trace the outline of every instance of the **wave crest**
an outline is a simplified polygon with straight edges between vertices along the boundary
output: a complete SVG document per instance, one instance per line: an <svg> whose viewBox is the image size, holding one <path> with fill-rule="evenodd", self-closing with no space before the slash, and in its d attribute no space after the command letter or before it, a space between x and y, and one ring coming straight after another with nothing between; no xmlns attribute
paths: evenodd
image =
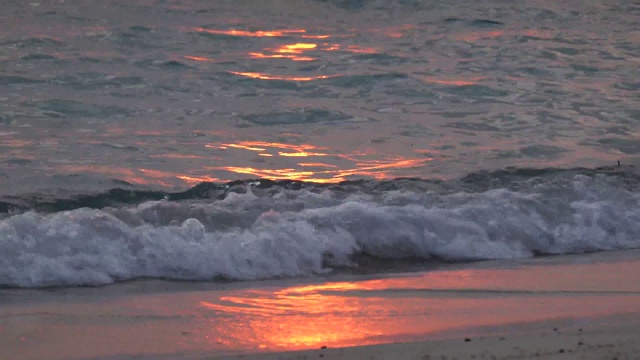
<svg viewBox="0 0 640 360"><path fill-rule="evenodd" d="M467 261L472 260L521 258L544 254L563 254L640 247L640 193L636 182L618 174L561 172L557 174L528 176L509 183L494 176L494 187L481 185L486 179L434 186L407 181L388 184L363 182L339 186L309 187L261 186L243 183L234 191L219 189L217 194L180 200L147 201L134 206L110 206L99 209L82 208L52 213L30 211L0 219L0 286L29 287L107 284L141 277L196 280L226 279L239 280L312 275L329 271L336 267L358 266L354 262L361 255L382 259Z"/></svg>

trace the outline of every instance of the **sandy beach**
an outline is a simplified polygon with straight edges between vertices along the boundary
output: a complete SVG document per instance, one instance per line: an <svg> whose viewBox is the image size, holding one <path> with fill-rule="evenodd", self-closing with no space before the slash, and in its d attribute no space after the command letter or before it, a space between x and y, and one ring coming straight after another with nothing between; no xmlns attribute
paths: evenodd
<svg viewBox="0 0 640 360"><path fill-rule="evenodd" d="M329 348L285 353L258 354L249 356L240 355L232 358L239 359L264 360L286 359L295 360L322 358L328 359L503 359L637 359L640 355L640 344L637 337L640 332L640 323L638 317L628 318L616 318L602 319L601 323L584 328L573 325L566 328L555 327L553 322L538 325L548 329L521 334L505 335L475 338L471 337L445 340L401 343L334 349ZM219 358L229 358L227 355Z"/></svg>
<svg viewBox="0 0 640 360"><path fill-rule="evenodd" d="M460 359L483 358L634 359L640 352L640 345L636 340L640 331L640 251L619 251L583 255L452 265L426 271L361 275L338 274L315 278L231 283L199 283L146 280L95 288L23 289L0 289L0 359L168 358L329 359Z"/></svg>

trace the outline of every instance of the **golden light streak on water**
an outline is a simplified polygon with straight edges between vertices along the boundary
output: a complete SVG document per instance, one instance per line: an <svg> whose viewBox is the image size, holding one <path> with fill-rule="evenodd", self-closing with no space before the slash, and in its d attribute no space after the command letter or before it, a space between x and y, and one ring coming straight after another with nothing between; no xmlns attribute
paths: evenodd
<svg viewBox="0 0 640 360"><path fill-rule="evenodd" d="M327 148L316 147L315 145L303 144L297 145L293 144L289 144L274 142L250 141L241 141L237 143L225 143L218 146L217 148L224 149L229 148L228 147L262 152L269 148L292 150L296 152L301 152L309 150L323 150ZM209 145L212 147L216 147L216 146Z"/></svg>
<svg viewBox="0 0 640 360"><path fill-rule="evenodd" d="M323 167L334 168L338 167L336 165L321 163L316 162L310 163L304 163L302 162L297 164L300 166L311 167Z"/></svg>
<svg viewBox="0 0 640 360"><path fill-rule="evenodd" d="M225 144L222 146L227 147L236 148L254 151L265 151L266 149L267 148L259 147L254 147L250 145L252 143L248 142L243 142L245 143L231 144Z"/></svg>
<svg viewBox="0 0 640 360"><path fill-rule="evenodd" d="M422 159L405 159L394 161L392 160L385 163L374 165L370 165L367 163L360 163L356 164L357 167L352 169L338 170L335 178L346 180L346 178L354 176L365 176L380 180L394 178L388 175L388 171L395 169L404 169L418 167L423 165L427 162L433 160L430 158L424 158Z"/></svg>
<svg viewBox="0 0 640 360"><path fill-rule="evenodd" d="M344 181L355 176L380 180L394 178L388 174L391 170L412 168L421 166L432 159L426 158L422 159L406 159L371 165L367 163L356 164L356 167L344 169L309 171L303 171L291 168L281 169L261 169L253 167L239 167L231 166L223 167L224 170L240 174L251 175L263 178L278 180L296 180L309 182L326 183L336 183ZM317 167L336 167L323 164ZM307 168L313 165L306 165Z"/></svg>
<svg viewBox="0 0 640 360"><path fill-rule="evenodd" d="M295 34L301 34L306 32L306 30L302 29L276 30L268 31L257 30L259 31L237 30L233 29L227 30L208 29L200 27L195 29L196 31L201 32L219 35L224 35L242 37L281 37L290 35Z"/></svg>
<svg viewBox="0 0 640 360"><path fill-rule="evenodd" d="M229 71L229 73L236 75L243 76L256 79L267 80L274 80L297 81L311 81L332 78L340 75L330 75L308 76L298 76L276 75L272 75L263 73L251 72L241 72Z"/></svg>
<svg viewBox="0 0 640 360"><path fill-rule="evenodd" d="M358 46L356 45L349 45L345 46L340 44L323 44L322 50L327 51L341 51L353 53L370 54L375 54L380 52L377 49Z"/></svg>
<svg viewBox="0 0 640 360"><path fill-rule="evenodd" d="M215 60L210 58L205 57L195 56L190 56L186 55L182 57L189 60L204 62L211 62Z"/></svg>
<svg viewBox="0 0 640 360"><path fill-rule="evenodd" d="M303 53L301 52L308 50L315 49L317 48L317 44L311 43L297 43L293 44L283 45L276 50L277 52L286 53Z"/></svg>
<svg viewBox="0 0 640 360"><path fill-rule="evenodd" d="M196 185L202 182L221 182L222 180L218 178L206 176L194 176L180 175L176 177L182 180L192 186Z"/></svg>
<svg viewBox="0 0 640 360"><path fill-rule="evenodd" d="M402 157L373 160L365 160L361 158L373 155L367 152L360 152L352 154L332 154L329 149L307 144L288 144L273 142L251 141L242 141L235 143L226 143L218 145L208 144L207 147L221 149L238 149L258 152L260 156L300 157L310 158L319 157L338 160L341 164L329 164L325 162L301 162L296 165L304 169L289 168L271 169L259 168L252 166L231 166L217 167L213 169L230 171L234 173L277 180L295 180L324 183L337 183L352 177L361 177L379 179L389 179L393 177L388 174L393 170L417 168L432 160L428 157L414 158L406 158Z"/></svg>
<svg viewBox="0 0 640 360"><path fill-rule="evenodd" d="M327 39L331 37L330 35L303 35L300 37L304 38L311 39Z"/></svg>
<svg viewBox="0 0 640 360"><path fill-rule="evenodd" d="M312 56L304 55L306 52L313 51L317 53L325 52L340 51L349 53L364 54L373 54L378 53L378 49L362 47L357 45L345 45L329 43L320 43L322 44L298 42L299 43L285 44L275 48L266 48L259 52L254 51L248 53L248 57L256 59L289 59L295 61L314 61L319 59ZM323 36L317 39L321 39L325 37Z"/></svg>
<svg viewBox="0 0 640 360"><path fill-rule="evenodd" d="M260 178L279 180L298 180L322 182L327 182L322 179L311 179L310 177L314 175L314 172L308 171L300 171L293 169L275 169L271 170L265 169L258 169L250 167L240 167L228 166L222 168L228 171L240 174L244 174L256 176Z"/></svg>
<svg viewBox="0 0 640 360"><path fill-rule="evenodd" d="M278 152L279 157L280 156L291 157L300 157L319 156L326 156L329 154L323 153L317 153L301 151L299 152L294 152L290 153L284 152Z"/></svg>
<svg viewBox="0 0 640 360"><path fill-rule="evenodd" d="M291 55L275 54L267 54L255 52L251 52L247 54L252 58L263 59L290 59L294 61L315 61L316 59L317 58L306 56Z"/></svg>
<svg viewBox="0 0 640 360"><path fill-rule="evenodd" d="M309 56L302 56L303 52L312 50L316 49L319 45L312 43L295 43L293 44L286 44L274 49L264 49L263 52L250 52L249 56L253 58L265 58L286 59L290 59L296 61L313 61L317 59Z"/></svg>

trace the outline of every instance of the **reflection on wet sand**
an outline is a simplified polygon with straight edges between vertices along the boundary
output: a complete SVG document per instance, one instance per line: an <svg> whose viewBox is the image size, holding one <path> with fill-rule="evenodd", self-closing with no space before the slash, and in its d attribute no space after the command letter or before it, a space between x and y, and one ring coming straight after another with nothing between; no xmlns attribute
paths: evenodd
<svg viewBox="0 0 640 360"><path fill-rule="evenodd" d="M256 344L260 348L276 348L293 349L314 347L328 342L345 346L370 343L367 339L383 334L382 329L372 327L369 318L358 316L364 306L363 301L372 307L376 304L365 299L323 294L324 290L333 291L358 290L358 283L345 282L287 288L272 293L255 290L239 296L224 296L215 301L201 301L200 306L208 310L218 313L234 314L241 317L248 316L255 318L244 331L234 327L234 334L239 337L230 342L240 341Z"/></svg>
<svg viewBox="0 0 640 360"><path fill-rule="evenodd" d="M255 351L282 351L316 348L323 346L338 347L392 342L397 339L410 340L412 335L421 340L433 333L452 331L470 327L499 326L564 317L609 315L637 309L637 305L629 296L638 297L637 293L619 294L620 289L638 290L624 281L618 281L602 289L602 281L606 281L611 264L574 264L508 269L464 269L428 272L364 280L327 282L270 289L249 289L227 292L218 297L203 297L197 304L202 320L211 319L208 333L199 334L216 346L223 344L228 350ZM591 281L585 281L583 274L590 270L603 270L602 274ZM630 269L638 266L636 261L621 264ZM566 277L554 277L558 272L567 273ZM543 277L552 280L540 282Z"/></svg>
<svg viewBox="0 0 640 360"><path fill-rule="evenodd" d="M356 276L352 275L237 283L198 283L155 281L136 281L100 288L70 288L57 291L33 290L13 292L5 306L0 307L0 324L4 331L0 337L0 349L9 344L17 349L16 354L31 354L33 358L120 358L124 356L147 358L172 358L181 353L181 358L230 357L240 358L247 353L340 347L399 342L438 340L444 338L461 339L505 334L535 332L553 334L550 330L557 325L562 333L569 325L587 329L611 320L603 316L625 316L640 312L640 284L636 280L640 265L637 253L619 252L529 260L519 265L513 262L478 268L474 265L461 268L446 267L424 272ZM295 359L295 354L282 354Z"/></svg>

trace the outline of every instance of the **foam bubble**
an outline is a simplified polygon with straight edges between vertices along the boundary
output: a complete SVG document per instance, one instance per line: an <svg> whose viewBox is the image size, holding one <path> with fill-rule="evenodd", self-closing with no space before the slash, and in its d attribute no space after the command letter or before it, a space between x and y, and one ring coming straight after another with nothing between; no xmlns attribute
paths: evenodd
<svg viewBox="0 0 640 360"><path fill-rule="evenodd" d="M302 276L329 271L334 267L353 266L354 255L366 255L384 259L444 259L451 261L522 258L543 254L561 254L640 247L640 194L611 177L575 175L566 181L531 179L514 188L496 188L478 192L460 191L448 192L418 191L414 188L396 188L374 194L356 191L347 193L328 188L318 191L281 189L268 195L254 193L250 190L231 193L222 200L211 199L146 202L133 207L94 209L85 208L49 214L26 212L0 220L0 285L15 287L98 285L142 277L201 280L222 278L236 280Z"/></svg>

